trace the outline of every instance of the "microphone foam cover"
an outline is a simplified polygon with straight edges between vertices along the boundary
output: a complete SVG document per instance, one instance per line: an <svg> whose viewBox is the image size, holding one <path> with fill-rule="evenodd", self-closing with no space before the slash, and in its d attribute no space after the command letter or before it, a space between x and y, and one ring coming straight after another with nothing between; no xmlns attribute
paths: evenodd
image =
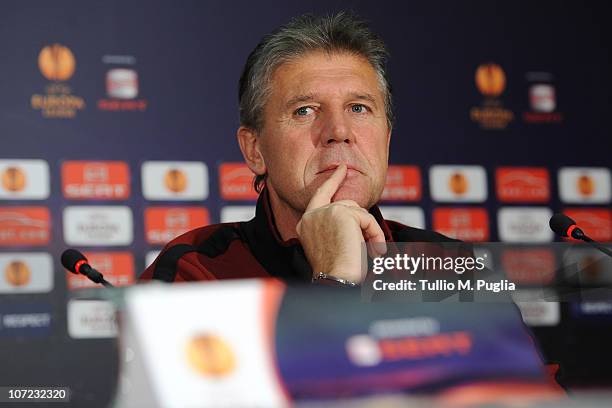
<svg viewBox="0 0 612 408"><path fill-rule="evenodd" d="M571 226L577 223L572 219L566 215L562 213L557 213L550 218L549 224L550 228L558 235L566 237L567 235L567 231Z"/></svg>
<svg viewBox="0 0 612 408"><path fill-rule="evenodd" d="M67 249L62 253L61 258L61 262L64 267L65 268L74 273L76 273L75 269L75 265L78 261L82 260L86 260L85 256L77 250L73 249Z"/></svg>

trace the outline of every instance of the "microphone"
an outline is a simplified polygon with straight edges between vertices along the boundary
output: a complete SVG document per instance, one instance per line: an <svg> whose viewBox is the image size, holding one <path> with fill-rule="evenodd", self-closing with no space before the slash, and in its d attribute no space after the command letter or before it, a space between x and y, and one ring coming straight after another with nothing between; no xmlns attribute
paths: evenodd
<svg viewBox="0 0 612 408"><path fill-rule="evenodd" d="M582 230L578 227L573 219L566 215L562 213L557 213L552 216L549 222L550 228L558 235L564 237L570 237L578 240L582 240L586 236Z"/></svg>
<svg viewBox="0 0 612 408"><path fill-rule="evenodd" d="M106 281L101 273L90 266L85 256L79 251L75 249L66 249L61 256L61 262L64 267L71 272L77 274L81 274L85 276L95 283L100 284L106 287L113 287L113 285Z"/></svg>
<svg viewBox="0 0 612 408"><path fill-rule="evenodd" d="M579 228L573 219L562 213L557 213L552 216L549 222L549 225L552 231L558 235L564 237L569 237L577 240L581 240L586 242L600 251L611 257L612 257L612 251L611 251L589 237Z"/></svg>

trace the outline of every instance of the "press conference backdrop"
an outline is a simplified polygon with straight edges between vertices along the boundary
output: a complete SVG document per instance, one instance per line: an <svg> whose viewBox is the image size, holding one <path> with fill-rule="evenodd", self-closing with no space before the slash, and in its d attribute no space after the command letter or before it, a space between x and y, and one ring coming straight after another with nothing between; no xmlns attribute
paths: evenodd
<svg viewBox="0 0 612 408"><path fill-rule="evenodd" d="M398 119L392 133L389 170L382 206L386 217L470 241L545 243L555 240L547 225L549 216L561 209L574 218L595 240L612 241L611 123L609 29L606 9L599 4L575 2L385 2L337 1L289 3L259 2L122 2L16 2L0 4L0 258L2 315L36 314L39 323L0 327L2 337L74 338L65 319L66 308L58 298L89 283L62 270L58 262L60 251L69 246L81 248L112 283L129 286L167 241L186 230L209 223L251 218L256 195L251 188L252 176L243 164L234 134L238 125L237 83L246 57L264 34L303 12L325 13L349 8L366 19L387 44L391 54L389 69ZM541 320L536 332L550 355L580 344L578 337L559 337L554 330L577 320L563 304ZM612 315L612 303L587 309L598 322L591 337L600 337Z"/></svg>

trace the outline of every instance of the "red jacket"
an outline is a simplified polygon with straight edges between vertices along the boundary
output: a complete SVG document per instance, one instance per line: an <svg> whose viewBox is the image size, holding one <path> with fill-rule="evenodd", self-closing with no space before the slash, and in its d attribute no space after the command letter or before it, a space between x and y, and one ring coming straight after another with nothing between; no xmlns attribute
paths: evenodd
<svg viewBox="0 0 612 408"><path fill-rule="evenodd" d="M176 238L167 244L155 261L141 275L140 280L149 280L154 279L169 282L266 277L276 277L288 282L310 282L312 278L312 271L298 239L282 240L276 227L270 205L268 192L265 188L257 201L256 216L250 221L210 225L192 230ZM441 234L406 226L397 222L384 220L377 205L369 210L381 227L387 241L417 242L450 242L455 241Z"/></svg>

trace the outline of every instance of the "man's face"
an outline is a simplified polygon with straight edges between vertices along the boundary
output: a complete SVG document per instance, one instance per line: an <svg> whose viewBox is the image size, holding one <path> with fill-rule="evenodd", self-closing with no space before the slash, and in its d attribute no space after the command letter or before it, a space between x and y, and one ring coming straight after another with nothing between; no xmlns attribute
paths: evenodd
<svg viewBox="0 0 612 408"><path fill-rule="evenodd" d="M347 199L354 200L363 208L369 208L379 200L384 186L387 168L390 133L385 112L384 97L374 69L364 58L346 53L330 54L322 52L312 52L281 66L273 73L271 91L264 110L264 126L259 136L260 150L264 159L268 175L266 183L271 192L287 203L296 211L303 212L316 190L331 174L340 163L346 163L349 169L345 180L331 201Z"/></svg>

